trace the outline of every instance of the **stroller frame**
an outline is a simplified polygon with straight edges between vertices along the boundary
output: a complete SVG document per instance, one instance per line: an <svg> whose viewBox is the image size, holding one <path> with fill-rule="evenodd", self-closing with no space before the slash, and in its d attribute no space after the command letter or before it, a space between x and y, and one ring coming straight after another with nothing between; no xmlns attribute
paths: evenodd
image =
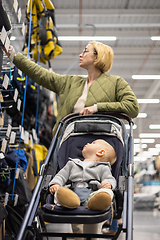
<svg viewBox="0 0 160 240"><path fill-rule="evenodd" d="M79 114L71 114L65 117L61 120L59 124L55 135L53 138L44 163L41 167L38 180L34 190L32 198L25 215L18 235L16 240L22 240L26 239L27 230L31 230L31 229L35 232L37 239L42 239L42 236L62 237L62 239L66 239L68 237L84 237L88 239L95 238L105 238L116 239L122 231L126 233L126 240L133 240L133 181L134 177L133 170L133 122L131 118L127 115L123 113L109 112L103 112L101 113L93 114L98 117L103 116L114 118L123 119L127 121L130 125L130 129L128 141L129 141L128 146L128 169L127 184L127 188L124 192L123 211L123 218L122 224L119 224L118 229L115 235L110 236L101 234L86 234L64 233L58 233L46 232L45 225L42 215L38 213L38 209L40 201L40 193L42 188L43 180L47 173L49 164L52 158L57 142L58 137L61 129L63 125L68 119L73 118L79 116ZM41 230L37 229L37 225L35 221L36 214L38 214L41 226ZM92 115L87 115L90 116Z"/></svg>

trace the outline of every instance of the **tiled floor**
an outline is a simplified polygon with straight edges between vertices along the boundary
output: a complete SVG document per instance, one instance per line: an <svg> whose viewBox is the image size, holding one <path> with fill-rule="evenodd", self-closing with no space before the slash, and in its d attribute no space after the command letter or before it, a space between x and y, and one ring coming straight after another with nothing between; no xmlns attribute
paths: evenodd
<svg viewBox="0 0 160 240"><path fill-rule="evenodd" d="M133 234L133 240L160 240L160 211L156 209L148 211L134 211L133 216L133 229L134 227ZM47 229L48 227L48 231L55 231L53 230L60 232L70 232L71 230L70 226L67 224L63 225L57 224L48 224ZM126 234L122 232L119 237L118 239L121 240L125 240L126 238ZM49 238L49 240L55 239L53 240L58 240L61 238Z"/></svg>

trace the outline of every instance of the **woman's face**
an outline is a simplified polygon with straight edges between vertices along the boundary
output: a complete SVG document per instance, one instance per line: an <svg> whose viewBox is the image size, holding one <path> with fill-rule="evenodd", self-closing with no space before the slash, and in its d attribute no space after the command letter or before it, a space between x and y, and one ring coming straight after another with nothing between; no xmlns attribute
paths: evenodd
<svg viewBox="0 0 160 240"><path fill-rule="evenodd" d="M94 52L94 49L92 45L90 44L88 44L85 48L81 54L79 54L80 59L79 60L79 66L87 70L90 68L88 67L93 67L94 65L95 60L96 62L97 57Z"/></svg>

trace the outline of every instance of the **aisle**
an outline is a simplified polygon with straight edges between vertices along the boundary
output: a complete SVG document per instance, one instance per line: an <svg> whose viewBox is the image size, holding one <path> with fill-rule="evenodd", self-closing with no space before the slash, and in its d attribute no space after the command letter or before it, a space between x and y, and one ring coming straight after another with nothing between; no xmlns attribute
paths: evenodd
<svg viewBox="0 0 160 240"><path fill-rule="evenodd" d="M133 224L134 228L133 235L133 240L159 240L160 238L160 211L156 209L149 211L134 211L133 216ZM117 239L121 240L125 240L125 234L122 233L120 237Z"/></svg>

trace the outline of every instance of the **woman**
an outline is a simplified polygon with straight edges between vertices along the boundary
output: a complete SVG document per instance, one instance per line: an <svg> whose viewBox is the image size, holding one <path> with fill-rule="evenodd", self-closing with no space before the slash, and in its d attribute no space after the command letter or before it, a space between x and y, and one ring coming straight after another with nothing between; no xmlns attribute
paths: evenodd
<svg viewBox="0 0 160 240"><path fill-rule="evenodd" d="M73 112L79 112L81 115L92 114L97 111L123 112L133 118L137 116L139 112L139 106L136 97L127 82L122 78L118 76L108 75L104 72L108 72L111 68L113 60L113 51L111 47L99 42L90 42L79 56L80 57L79 66L87 70L88 73L88 77L77 76L75 75L66 75L62 76L53 72L51 72L35 63L19 53L14 55L14 50L11 45L6 53L9 58L13 60L13 62L21 71L38 84L58 94L59 98L57 122L53 130L53 135L55 132L59 122L63 117Z"/></svg>

